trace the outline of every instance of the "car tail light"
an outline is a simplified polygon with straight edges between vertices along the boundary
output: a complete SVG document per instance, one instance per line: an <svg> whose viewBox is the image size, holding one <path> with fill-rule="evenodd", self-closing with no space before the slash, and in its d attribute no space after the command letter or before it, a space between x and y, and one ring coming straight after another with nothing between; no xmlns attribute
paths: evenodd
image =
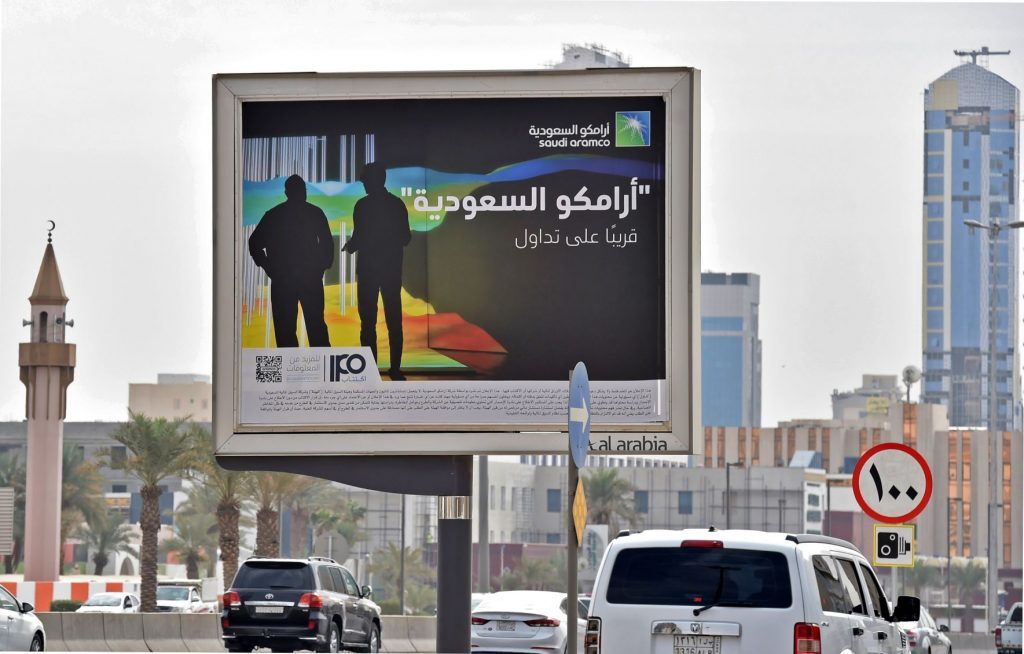
<svg viewBox="0 0 1024 654"><path fill-rule="evenodd" d="M558 627L560 624L560 620L553 618L543 618L541 619L537 619L525 621L525 625L533 627Z"/></svg>
<svg viewBox="0 0 1024 654"><path fill-rule="evenodd" d="M817 624L805 623L796 623L794 629L794 641L793 650L794 654L801 654L810 653L821 654L821 640L820 629Z"/></svg>
<svg viewBox="0 0 1024 654"><path fill-rule="evenodd" d="M223 594L222 601L224 606L228 608L241 606L242 602L240 596L237 592L229 591Z"/></svg>
<svg viewBox="0 0 1024 654"><path fill-rule="evenodd" d="M311 619L308 622L307 629L312 630L316 628L316 621Z"/></svg>
<svg viewBox="0 0 1024 654"><path fill-rule="evenodd" d="M998 648L1002 645L1002 640L1001 636L1002 632L1001 627L997 627L995 630L995 643Z"/></svg>
<svg viewBox="0 0 1024 654"><path fill-rule="evenodd" d="M488 620L477 617L473 616L475 617L470 618L473 625L483 625L490 621Z"/></svg>
<svg viewBox="0 0 1024 654"><path fill-rule="evenodd" d="M680 547L707 548L723 548L723 542L716 540L683 540Z"/></svg>
<svg viewBox="0 0 1024 654"><path fill-rule="evenodd" d="M322 609L323 605L321 597L314 593L306 593L301 596L298 604L298 608L302 609L315 610Z"/></svg>
<svg viewBox="0 0 1024 654"><path fill-rule="evenodd" d="M584 638L584 654L600 654L600 642L601 620L597 617L590 617L587 621L587 626Z"/></svg>
<svg viewBox="0 0 1024 654"><path fill-rule="evenodd" d="M227 628L230 626L229 623L229 619L228 617L224 617L223 619L222 617L222 628Z"/></svg>

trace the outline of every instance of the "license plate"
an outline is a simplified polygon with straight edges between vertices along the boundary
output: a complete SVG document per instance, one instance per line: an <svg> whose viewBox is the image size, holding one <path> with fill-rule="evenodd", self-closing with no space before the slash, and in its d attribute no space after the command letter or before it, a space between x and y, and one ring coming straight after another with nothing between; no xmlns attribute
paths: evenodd
<svg viewBox="0 0 1024 654"><path fill-rule="evenodd" d="M674 641L673 654L720 654L721 650L721 636L674 635Z"/></svg>
<svg viewBox="0 0 1024 654"><path fill-rule="evenodd" d="M284 610L284 607L274 606L254 606L254 612L258 614L282 614Z"/></svg>
<svg viewBox="0 0 1024 654"><path fill-rule="evenodd" d="M515 631L515 621L497 621L497 631Z"/></svg>

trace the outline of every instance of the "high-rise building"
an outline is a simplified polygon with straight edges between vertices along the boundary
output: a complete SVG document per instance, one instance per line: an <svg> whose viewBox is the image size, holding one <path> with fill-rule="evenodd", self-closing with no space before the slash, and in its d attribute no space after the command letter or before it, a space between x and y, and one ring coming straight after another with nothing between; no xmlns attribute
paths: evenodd
<svg viewBox="0 0 1024 654"><path fill-rule="evenodd" d="M997 382L995 428L1000 431L1021 429L1021 401L1018 314L1018 234L1007 226L1019 219L1016 179L1019 168L1019 135L1016 121L1020 108L1019 89L976 62L978 54L989 55L987 48L973 54L973 60L953 68L929 85L924 97L923 314L923 402L946 405L951 427L983 427L989 425L989 335L994 332ZM990 287L995 281L995 320L990 324ZM964 221L978 222L986 228L970 228ZM990 254L990 238L996 239Z"/></svg>
<svg viewBox="0 0 1024 654"><path fill-rule="evenodd" d="M759 427L761 423L761 342L759 338L759 276L751 273L701 273L701 376L702 420L704 425L746 427Z"/></svg>

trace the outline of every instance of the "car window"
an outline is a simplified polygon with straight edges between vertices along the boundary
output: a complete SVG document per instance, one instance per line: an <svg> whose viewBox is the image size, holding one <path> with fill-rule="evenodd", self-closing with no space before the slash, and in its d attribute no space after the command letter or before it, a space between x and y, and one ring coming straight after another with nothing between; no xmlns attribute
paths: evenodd
<svg viewBox="0 0 1024 654"><path fill-rule="evenodd" d="M812 564L814 569L822 610L828 612L841 613L845 614L850 612L837 564L831 557L817 555L812 557Z"/></svg>
<svg viewBox="0 0 1024 654"><path fill-rule="evenodd" d="M330 567L329 569L334 585L336 592L343 593L347 593L346 585L342 577L340 568Z"/></svg>
<svg viewBox="0 0 1024 654"><path fill-rule="evenodd" d="M888 620L890 616L887 600L871 569L861 562L860 567L866 583L871 601L874 617L880 618Z"/></svg>
<svg viewBox="0 0 1024 654"><path fill-rule="evenodd" d="M1020 605L1017 605L1013 610L1008 618L1008 622L1014 623L1018 623L1022 621L1022 609Z"/></svg>
<svg viewBox="0 0 1024 654"><path fill-rule="evenodd" d="M582 601L578 601L578 617L584 619L588 617L588 606Z"/></svg>
<svg viewBox="0 0 1024 654"><path fill-rule="evenodd" d="M321 566L317 568L317 576L322 590L333 592L336 591L335 585L329 569L325 566Z"/></svg>
<svg viewBox="0 0 1024 654"><path fill-rule="evenodd" d="M131 602L130 598L126 596L123 601L123 608L127 609L132 607L131 606Z"/></svg>
<svg viewBox="0 0 1024 654"><path fill-rule="evenodd" d="M342 568L341 572L343 576L347 593L355 597L359 597L360 595L359 588L351 574L346 569Z"/></svg>
<svg viewBox="0 0 1024 654"><path fill-rule="evenodd" d="M140 605L140 599L136 596L132 595L134 596L131 596L132 605L136 607Z"/></svg>
<svg viewBox="0 0 1024 654"><path fill-rule="evenodd" d="M196 602L200 601L200 598L198 593L196 590L192 590L191 595L191 600L192 602Z"/></svg>
<svg viewBox="0 0 1024 654"><path fill-rule="evenodd" d="M850 613L867 615L864 599L854 564L850 561L842 558L837 558L836 560L839 565L839 572Z"/></svg>
<svg viewBox="0 0 1024 654"><path fill-rule="evenodd" d="M781 552L715 547L645 547L621 550L615 560L606 591L607 602L615 604L679 605L699 606L712 604L751 607L785 608L792 604L791 584L787 559Z"/></svg>
<svg viewBox="0 0 1024 654"><path fill-rule="evenodd" d="M233 584L234 588L298 589L303 590L312 589L314 585L310 566L304 562L272 561L247 561L240 567Z"/></svg>
<svg viewBox="0 0 1024 654"><path fill-rule="evenodd" d="M4 609L13 611L20 612L19 602L4 588L0 586L0 609Z"/></svg>

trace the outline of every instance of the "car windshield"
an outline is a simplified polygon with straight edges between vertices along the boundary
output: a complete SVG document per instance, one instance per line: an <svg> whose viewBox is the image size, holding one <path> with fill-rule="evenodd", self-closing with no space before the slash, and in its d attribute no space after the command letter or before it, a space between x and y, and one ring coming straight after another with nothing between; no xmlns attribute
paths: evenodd
<svg viewBox="0 0 1024 654"><path fill-rule="evenodd" d="M244 563L237 573L233 584L235 588L297 589L310 589L314 588L312 576L309 565L303 562L267 561L252 561Z"/></svg>
<svg viewBox="0 0 1024 654"><path fill-rule="evenodd" d="M172 587L167 586L163 587L158 587L156 593L156 600L166 600L181 601L188 600L189 593L189 589L185 587Z"/></svg>
<svg viewBox="0 0 1024 654"><path fill-rule="evenodd" d="M120 606L122 601L120 595L111 595L101 594L99 595L95 595L87 600L84 604L84 606L94 607L109 607Z"/></svg>
<svg viewBox="0 0 1024 654"><path fill-rule="evenodd" d="M791 605L791 583L786 557L778 552L715 547L654 547L624 549L617 555L608 584L607 601L614 604L725 606L783 608Z"/></svg>

